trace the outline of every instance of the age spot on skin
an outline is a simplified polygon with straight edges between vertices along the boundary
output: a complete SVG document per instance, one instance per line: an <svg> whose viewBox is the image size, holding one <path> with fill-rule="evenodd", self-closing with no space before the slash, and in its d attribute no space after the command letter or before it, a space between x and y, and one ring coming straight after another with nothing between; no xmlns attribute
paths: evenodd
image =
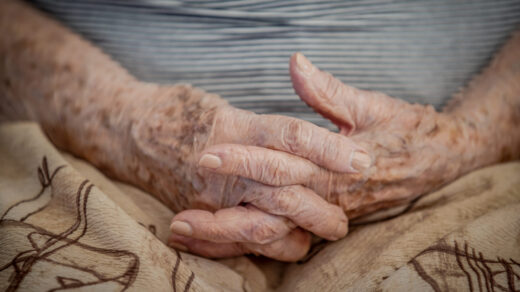
<svg viewBox="0 0 520 292"><path fill-rule="evenodd" d="M434 127L429 131L425 134L429 137L433 137L436 136L436 135L439 131L439 127L437 123L435 123Z"/></svg>
<svg viewBox="0 0 520 292"><path fill-rule="evenodd" d="M460 131L454 128L452 128L449 130L449 134L450 140L453 144L453 145L457 145L459 141Z"/></svg>

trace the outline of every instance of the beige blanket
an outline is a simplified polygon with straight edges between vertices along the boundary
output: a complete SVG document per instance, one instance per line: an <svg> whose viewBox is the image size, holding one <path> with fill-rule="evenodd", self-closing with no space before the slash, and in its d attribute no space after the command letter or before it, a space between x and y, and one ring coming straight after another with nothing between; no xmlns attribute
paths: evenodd
<svg viewBox="0 0 520 292"><path fill-rule="evenodd" d="M348 237L333 243L319 242L312 249L308 257L299 263L285 264L261 258L245 257L215 261L176 251L166 246L169 222L174 214L152 197L133 187L110 180L86 162L58 152L34 123L11 123L0 125L0 290L41 291L71 290L120 291L124 290L147 291L261 291L270 290L291 291L347 291L384 290L451 291L455 290L486 291L520 291L520 162L505 164L476 171L434 193L421 197L408 206L374 215L354 222Z"/></svg>

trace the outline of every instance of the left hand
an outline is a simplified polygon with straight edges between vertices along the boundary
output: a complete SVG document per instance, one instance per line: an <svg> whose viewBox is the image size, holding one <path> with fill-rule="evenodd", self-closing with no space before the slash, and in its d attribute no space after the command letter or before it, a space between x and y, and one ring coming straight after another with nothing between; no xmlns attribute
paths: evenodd
<svg viewBox="0 0 520 292"><path fill-rule="evenodd" d="M298 157L285 157L291 154L281 152L267 153L272 150L252 151L246 146L234 144L219 144L206 148L202 153L216 155L223 163L210 171L222 174L242 176L261 183L274 186L296 185L300 184L314 191L330 202L340 206L351 218L366 214L380 209L405 203L422 194L432 190L464 173L475 157L474 141L479 139L478 132L462 120L449 114L436 112L431 106L413 104L389 97L383 93L360 90L344 84L328 73L318 70L302 54L295 54L291 59L290 70L294 88L300 98L322 115L338 125L341 134L347 136L371 154L373 163L367 171L355 174L344 174L325 170L315 165L304 163L307 159ZM179 242L188 247L192 252L206 254L206 250L211 249L214 257L230 255L209 237L184 237L173 233L171 242ZM280 178L279 173L288 173L294 166L308 168L299 170L311 174L304 180L295 181L290 178ZM192 223L205 220L188 214L197 210L187 210L178 214L173 220L190 217ZM240 229L239 224L228 225L228 229ZM279 158L266 160L267 155ZM294 164L277 163L288 160ZM265 164L278 165L274 169ZM320 217L312 220L320 221Z"/></svg>

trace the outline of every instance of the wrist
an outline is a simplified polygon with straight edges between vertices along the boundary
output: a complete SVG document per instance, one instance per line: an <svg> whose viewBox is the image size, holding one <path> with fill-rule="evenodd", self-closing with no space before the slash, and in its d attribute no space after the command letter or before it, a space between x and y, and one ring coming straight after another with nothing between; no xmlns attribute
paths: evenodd
<svg viewBox="0 0 520 292"><path fill-rule="evenodd" d="M445 111L455 118L469 127L468 134L468 144L476 146L474 162L470 163L470 167L477 168L499 162L504 162L520 158L520 132L518 128L520 121L520 85L518 81L520 77L520 70L518 70L520 62L520 34L515 33L496 55L490 65L478 76L471 81L463 92L457 94Z"/></svg>
<svg viewBox="0 0 520 292"><path fill-rule="evenodd" d="M151 84L143 84L142 91L147 93L132 102L132 112L128 115L128 119L124 144L122 168L118 176L137 185L156 196L171 208L175 210L180 210L189 206L191 199L196 192L197 182L197 177L195 169L197 164L197 153L204 148L211 134L216 113L222 108L227 106L226 102L219 97L188 85L162 86Z"/></svg>
<svg viewBox="0 0 520 292"><path fill-rule="evenodd" d="M520 147L518 133L511 124L503 120L495 120L488 116L484 110L478 111L469 108L468 110L460 111L448 115L457 130L450 136L460 136L460 142L456 145L452 145L460 155L461 164L459 176L475 169L501 162L509 161L518 158ZM503 117L507 116L505 112Z"/></svg>

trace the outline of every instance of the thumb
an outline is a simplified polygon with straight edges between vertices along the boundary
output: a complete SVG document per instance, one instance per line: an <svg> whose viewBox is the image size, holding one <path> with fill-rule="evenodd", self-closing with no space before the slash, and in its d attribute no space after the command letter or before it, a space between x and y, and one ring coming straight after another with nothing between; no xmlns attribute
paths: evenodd
<svg viewBox="0 0 520 292"><path fill-rule="evenodd" d="M320 70L316 67L304 56L300 53L296 53L291 57L290 64L290 74L294 89L301 99L323 116L333 122L339 127L342 134L350 135L372 124L381 118L381 112L388 112L389 97L381 93L362 90L346 85L334 77L329 73Z"/></svg>

